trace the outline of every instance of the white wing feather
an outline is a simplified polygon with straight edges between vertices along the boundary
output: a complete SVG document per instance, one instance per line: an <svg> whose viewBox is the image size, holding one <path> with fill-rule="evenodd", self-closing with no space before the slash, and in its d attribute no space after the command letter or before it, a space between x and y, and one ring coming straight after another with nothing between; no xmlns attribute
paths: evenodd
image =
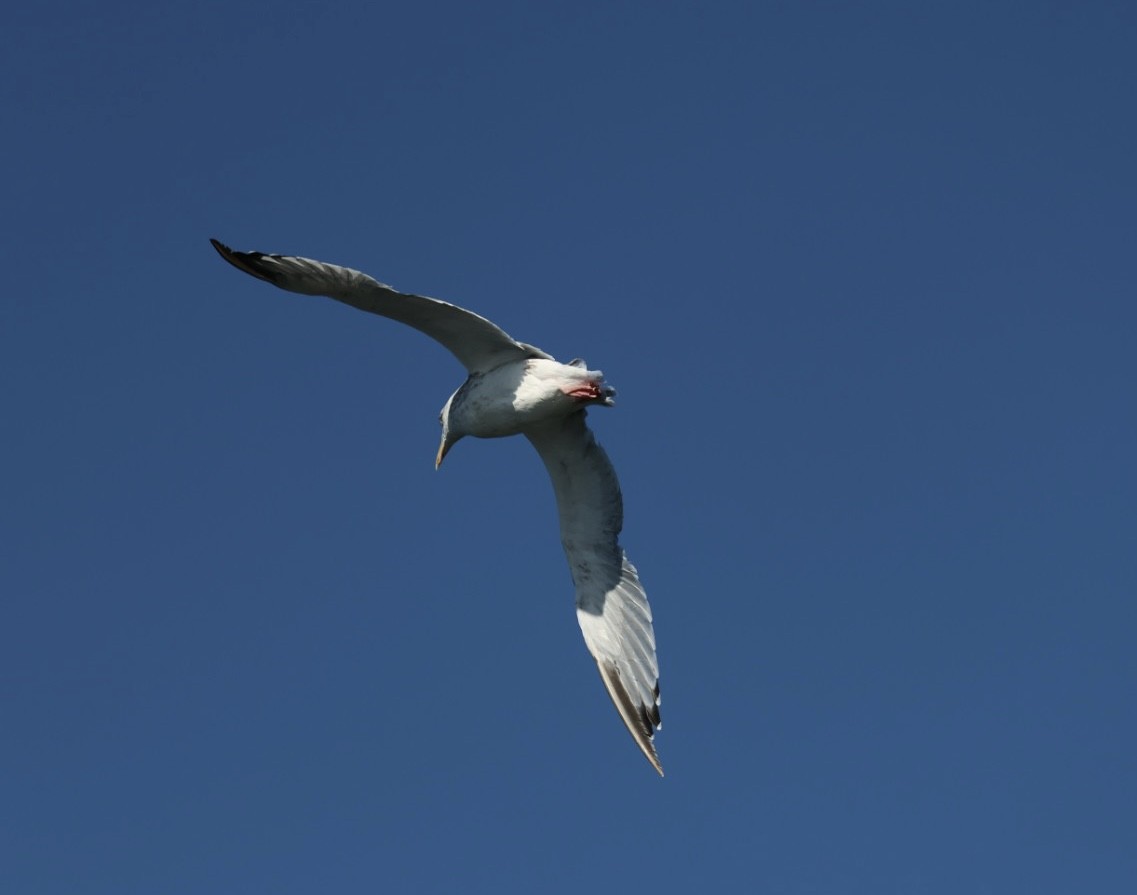
<svg viewBox="0 0 1137 895"><path fill-rule="evenodd" d="M588 649L597 662L603 682L636 743L659 773L664 773L652 742L654 730L660 727L658 666L650 607L636 571L617 542L623 521L622 496L613 466L587 426L583 410L525 432L547 467L554 487L559 511L562 542L575 585L578 620Z"/></svg>
<svg viewBox="0 0 1137 895"><path fill-rule="evenodd" d="M472 312L449 303L426 297L397 291L356 270L300 257L238 252L215 240L210 241L225 260L242 271L291 292L329 297L357 308L404 323L435 339L454 354L470 373L487 372L506 362L527 358L552 358L535 347L514 340L492 322Z"/></svg>

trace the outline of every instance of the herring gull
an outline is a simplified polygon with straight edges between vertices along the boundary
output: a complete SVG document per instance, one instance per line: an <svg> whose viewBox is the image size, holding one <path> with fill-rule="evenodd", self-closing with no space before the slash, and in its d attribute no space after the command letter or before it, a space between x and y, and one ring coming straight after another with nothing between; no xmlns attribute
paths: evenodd
<svg viewBox="0 0 1137 895"><path fill-rule="evenodd" d="M442 343L467 369L469 376L445 403L440 414L442 436L435 463L437 469L452 446L465 435L488 438L522 434L534 445L552 480L558 508L562 543L574 582L577 616L588 650L595 659L604 685L634 740L655 769L664 774L652 738L660 726L658 666L650 607L636 571L617 542L623 519L622 496L613 466L585 423L586 406L613 406L614 389L605 384L602 372L588 369L583 359L562 364L537 347L514 340L492 322L472 312L440 300L397 291L356 270L300 257L234 251L216 240L210 241L219 254L237 269L290 292L324 296L406 324Z"/></svg>

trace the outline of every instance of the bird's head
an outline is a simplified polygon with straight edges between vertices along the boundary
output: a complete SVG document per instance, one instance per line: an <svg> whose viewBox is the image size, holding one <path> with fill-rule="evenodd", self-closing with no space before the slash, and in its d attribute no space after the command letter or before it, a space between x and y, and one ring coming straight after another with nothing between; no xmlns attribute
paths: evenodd
<svg viewBox="0 0 1137 895"><path fill-rule="evenodd" d="M466 434L451 426L451 409L454 399L453 394L442 409L439 415L439 420L442 431L440 446L437 453L435 467L439 468L444 458L452 446Z"/></svg>

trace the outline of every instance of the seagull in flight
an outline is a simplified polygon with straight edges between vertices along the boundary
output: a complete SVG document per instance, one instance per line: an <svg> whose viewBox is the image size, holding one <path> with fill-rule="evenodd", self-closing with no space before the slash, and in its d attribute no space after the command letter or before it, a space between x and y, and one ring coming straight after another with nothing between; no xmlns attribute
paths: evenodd
<svg viewBox="0 0 1137 895"><path fill-rule="evenodd" d="M565 365L532 345L515 341L494 323L468 310L440 300L397 291L356 270L300 257L235 251L214 239L210 241L222 258L241 271L290 292L329 297L353 307L404 323L443 344L466 368L469 376L444 404L439 417L442 433L435 464L438 468L453 445L465 436L491 438L522 434L533 444L549 473L556 494L562 542L574 584L577 615L586 646L595 660L605 687L638 747L660 775L664 773L653 743L654 730L661 728L658 666L650 607L636 571L617 542L623 523L622 494L611 462L585 423L587 406L612 406L615 390L605 384L603 375L578 358Z"/></svg>

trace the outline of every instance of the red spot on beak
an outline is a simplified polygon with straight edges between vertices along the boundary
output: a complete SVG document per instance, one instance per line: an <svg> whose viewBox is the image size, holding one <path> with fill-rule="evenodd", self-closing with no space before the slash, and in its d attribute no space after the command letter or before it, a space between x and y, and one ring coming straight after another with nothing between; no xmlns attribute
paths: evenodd
<svg viewBox="0 0 1137 895"><path fill-rule="evenodd" d="M603 397L601 387L599 383L594 381L588 381L562 391L569 397L583 402L599 400Z"/></svg>

